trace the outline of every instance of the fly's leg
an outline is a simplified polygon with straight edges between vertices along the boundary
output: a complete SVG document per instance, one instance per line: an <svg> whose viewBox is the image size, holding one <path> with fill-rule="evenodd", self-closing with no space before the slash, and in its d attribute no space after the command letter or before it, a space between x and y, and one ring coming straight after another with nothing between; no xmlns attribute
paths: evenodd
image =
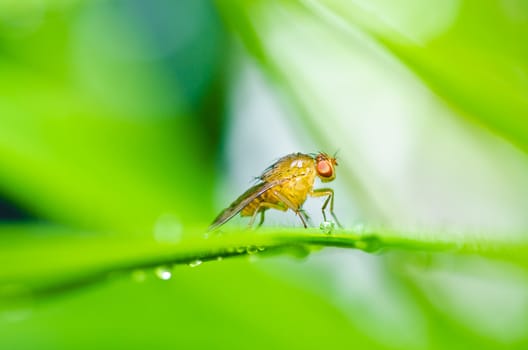
<svg viewBox="0 0 528 350"><path fill-rule="evenodd" d="M311 221L310 217L307 212L303 209L301 209L303 208L299 209L299 211L303 216L307 223L311 223Z"/></svg>
<svg viewBox="0 0 528 350"><path fill-rule="evenodd" d="M301 220L304 227L305 228L307 228L308 227L305 219L303 216L300 211L296 210L295 211L295 212L297 215Z"/></svg>
<svg viewBox="0 0 528 350"><path fill-rule="evenodd" d="M327 196L327 197L324 202L322 207L322 211L323 217L326 222L326 216L325 209L326 209L329 203L330 203L330 212L333 218L339 227L342 228L343 226L341 225L334 212L334 193L333 189L327 188L320 188L322 189L318 189L311 191L310 195L313 197L318 197Z"/></svg>
<svg viewBox="0 0 528 350"><path fill-rule="evenodd" d="M294 211L296 215L300 218L305 229L306 228L308 227L304 216L308 216L302 210L298 208L293 205L290 200L280 193L276 191L273 191L274 195L290 209Z"/></svg>
<svg viewBox="0 0 528 350"><path fill-rule="evenodd" d="M258 226L257 227L261 226L264 220L264 212L265 210L270 208L279 210L284 211L288 209L280 205L272 203L266 202L260 202L255 210L255 211L252 216L248 225L250 227L252 227L256 217L259 212L261 213L261 218Z"/></svg>
<svg viewBox="0 0 528 350"><path fill-rule="evenodd" d="M261 227L264 221L265 217L265 209L261 209L263 210L260 210L261 215L260 216L260 220L257 226L257 228Z"/></svg>

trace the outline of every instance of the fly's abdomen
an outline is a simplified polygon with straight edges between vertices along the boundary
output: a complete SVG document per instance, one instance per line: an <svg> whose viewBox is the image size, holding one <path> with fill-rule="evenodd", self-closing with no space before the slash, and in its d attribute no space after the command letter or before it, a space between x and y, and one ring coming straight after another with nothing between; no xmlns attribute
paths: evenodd
<svg viewBox="0 0 528 350"><path fill-rule="evenodd" d="M261 196L259 196L251 202L245 207L244 207L240 213L241 216L252 216L255 212L263 200L262 200Z"/></svg>
<svg viewBox="0 0 528 350"><path fill-rule="evenodd" d="M281 202L274 196L272 189L268 191L263 193L247 205L241 212L241 216L250 216L254 215L255 211L259 209L260 206L261 208L261 203L268 203L273 205L277 205ZM266 207L264 206L264 208L268 208Z"/></svg>

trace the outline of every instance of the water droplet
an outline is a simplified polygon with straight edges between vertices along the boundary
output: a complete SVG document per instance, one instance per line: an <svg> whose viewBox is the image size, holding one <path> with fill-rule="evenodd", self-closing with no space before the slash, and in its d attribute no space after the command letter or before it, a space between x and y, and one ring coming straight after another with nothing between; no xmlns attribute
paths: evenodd
<svg viewBox="0 0 528 350"><path fill-rule="evenodd" d="M261 252L265 250L266 248L263 246L257 246L257 250Z"/></svg>
<svg viewBox="0 0 528 350"><path fill-rule="evenodd" d="M169 280L172 276L172 272L170 268L166 266L160 266L155 269L155 273L157 277L163 280Z"/></svg>
<svg viewBox="0 0 528 350"><path fill-rule="evenodd" d="M136 282L143 282L146 280L147 276L146 272L143 270L140 269L132 271L132 279Z"/></svg>
<svg viewBox="0 0 528 350"><path fill-rule="evenodd" d="M335 223L330 221L323 221L320 225L320 229L326 234L331 234L335 226Z"/></svg>
<svg viewBox="0 0 528 350"><path fill-rule="evenodd" d="M360 240L355 243L355 247L362 250L370 253L380 251L381 249L382 244L379 238L373 235L368 235L370 236L365 236Z"/></svg>
<svg viewBox="0 0 528 350"><path fill-rule="evenodd" d="M221 256L219 256L215 259L218 261L222 261L223 259L223 257Z"/></svg>
<svg viewBox="0 0 528 350"><path fill-rule="evenodd" d="M188 263L188 266L192 267L196 267L202 264L203 262L202 260L196 259L198 260L194 260Z"/></svg>
<svg viewBox="0 0 528 350"><path fill-rule="evenodd" d="M239 253L245 253L246 251L246 247L236 247L236 252Z"/></svg>
<svg viewBox="0 0 528 350"><path fill-rule="evenodd" d="M247 254L248 254L252 255L258 253L259 250L258 249L256 246L248 246L246 250Z"/></svg>
<svg viewBox="0 0 528 350"><path fill-rule="evenodd" d="M306 258L310 254L310 250L308 247L299 245L294 245L296 246L291 246L284 249L284 253L285 253L295 258L302 259Z"/></svg>

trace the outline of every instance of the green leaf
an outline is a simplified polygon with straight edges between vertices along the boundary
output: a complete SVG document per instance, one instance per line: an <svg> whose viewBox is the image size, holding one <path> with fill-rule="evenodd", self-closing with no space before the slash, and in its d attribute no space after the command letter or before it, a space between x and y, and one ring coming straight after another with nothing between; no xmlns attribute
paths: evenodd
<svg viewBox="0 0 528 350"><path fill-rule="evenodd" d="M394 250L405 250L419 252L446 252L462 254L474 254L509 261L528 267L526 256L528 249L528 242L523 236L499 237L481 236L465 234L396 232L382 229L363 232L340 230L328 235L312 229L263 229L256 231L229 231L221 234L215 231L200 235L198 231L181 236L175 236L170 240L161 241L140 236L128 237L125 245L122 236L111 235L73 234L67 231L43 234L41 228L15 227L4 227L2 250L0 263L11 268L0 271L0 282L6 285L20 285L30 289L35 288L34 295L51 295L103 280L115 273L131 273L135 271L179 264L198 265L204 262L239 256L288 254L303 257L322 247L336 247L357 249L368 252L382 252Z"/></svg>

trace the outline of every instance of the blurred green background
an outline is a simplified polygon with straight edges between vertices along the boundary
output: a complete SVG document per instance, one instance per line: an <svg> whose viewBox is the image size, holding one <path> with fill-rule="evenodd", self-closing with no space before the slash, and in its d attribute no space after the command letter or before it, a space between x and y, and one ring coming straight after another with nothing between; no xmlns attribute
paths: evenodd
<svg viewBox="0 0 528 350"><path fill-rule="evenodd" d="M192 0L0 0L0 298L0 349L141 348L221 348L514 349L528 349L528 259L494 259L406 250L373 255L354 250L324 249L301 259L289 257L227 259L194 267L176 266L167 273L148 269L108 277L106 281L47 296L34 295L31 288L119 261L156 254L158 247L201 235L218 212L251 185L251 179L279 157L292 152L340 151L337 180L330 184L336 191L336 212L346 227L357 232L369 227L413 233L414 237L448 236L457 240L492 238L498 241L527 238L528 218L528 1L432 0L224 1ZM293 214L269 213L266 226L299 226ZM305 205L315 224L320 223L320 200L312 199ZM242 227L247 222L236 217L231 224Z"/></svg>

